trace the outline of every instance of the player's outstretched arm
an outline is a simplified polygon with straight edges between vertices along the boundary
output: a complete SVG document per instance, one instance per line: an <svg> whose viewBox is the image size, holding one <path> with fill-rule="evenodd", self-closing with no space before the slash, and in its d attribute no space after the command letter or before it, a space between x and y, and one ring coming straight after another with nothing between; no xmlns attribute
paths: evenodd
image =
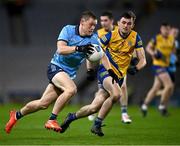
<svg viewBox="0 0 180 146"><path fill-rule="evenodd" d="M154 47L152 43L150 41L146 47L146 50L149 55L153 58L155 54Z"/></svg>

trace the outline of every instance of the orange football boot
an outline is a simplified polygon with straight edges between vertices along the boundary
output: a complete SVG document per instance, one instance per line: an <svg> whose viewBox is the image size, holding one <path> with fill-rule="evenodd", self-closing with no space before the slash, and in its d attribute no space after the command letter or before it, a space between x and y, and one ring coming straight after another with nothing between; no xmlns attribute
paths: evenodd
<svg viewBox="0 0 180 146"><path fill-rule="evenodd" d="M54 130L56 132L60 132L62 129L59 125L57 121L58 120L48 120L45 124L45 128L47 129Z"/></svg>
<svg viewBox="0 0 180 146"><path fill-rule="evenodd" d="M16 111L12 111L10 112L10 116L9 120L6 125L5 128L6 133L8 133L8 135L11 131L11 130L16 123L17 122L16 115Z"/></svg>

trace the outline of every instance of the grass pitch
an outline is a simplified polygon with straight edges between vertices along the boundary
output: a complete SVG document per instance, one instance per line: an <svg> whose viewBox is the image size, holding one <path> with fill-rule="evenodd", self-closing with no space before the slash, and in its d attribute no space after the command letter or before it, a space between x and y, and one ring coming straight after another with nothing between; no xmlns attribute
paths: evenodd
<svg viewBox="0 0 180 146"><path fill-rule="evenodd" d="M105 136L103 137L99 137L91 133L90 130L92 123L86 118L73 122L69 128L66 133L62 134L47 130L44 128L44 124L48 118L53 107L49 107L49 109L35 113L21 119L13 129L10 134L5 134L4 127L9 117L9 111L12 109L19 109L22 105L0 105L0 145L180 145L180 108L170 108L169 110L171 114L169 117L164 117L160 116L159 112L154 108L150 108L147 118L143 118L138 107L129 107L129 113L131 116L134 123L127 125L121 123L120 114L120 108L117 106L114 107L104 122L106 125L103 129ZM63 118L64 119L68 112L73 112L80 108L78 106L74 106L68 105L59 116L58 119L61 123Z"/></svg>

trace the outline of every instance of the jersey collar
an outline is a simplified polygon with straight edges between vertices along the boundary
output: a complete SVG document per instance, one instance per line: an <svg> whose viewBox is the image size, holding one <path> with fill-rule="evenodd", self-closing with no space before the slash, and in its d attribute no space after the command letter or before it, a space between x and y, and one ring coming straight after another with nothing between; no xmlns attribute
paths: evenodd
<svg viewBox="0 0 180 146"><path fill-rule="evenodd" d="M118 32L121 38L122 37L124 39L128 38L132 31L125 37L121 35L121 34L118 30Z"/></svg>

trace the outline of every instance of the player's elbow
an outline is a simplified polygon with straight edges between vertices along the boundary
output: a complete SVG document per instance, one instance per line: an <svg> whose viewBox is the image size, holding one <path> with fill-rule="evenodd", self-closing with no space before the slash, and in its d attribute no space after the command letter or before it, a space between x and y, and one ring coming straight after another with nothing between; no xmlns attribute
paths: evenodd
<svg viewBox="0 0 180 146"><path fill-rule="evenodd" d="M140 59L139 64L139 68L141 69L146 66L147 62L145 58L141 58L143 59Z"/></svg>
<svg viewBox="0 0 180 146"><path fill-rule="evenodd" d="M60 45L57 50L57 53L61 55L65 54L64 53L63 49L62 49Z"/></svg>

